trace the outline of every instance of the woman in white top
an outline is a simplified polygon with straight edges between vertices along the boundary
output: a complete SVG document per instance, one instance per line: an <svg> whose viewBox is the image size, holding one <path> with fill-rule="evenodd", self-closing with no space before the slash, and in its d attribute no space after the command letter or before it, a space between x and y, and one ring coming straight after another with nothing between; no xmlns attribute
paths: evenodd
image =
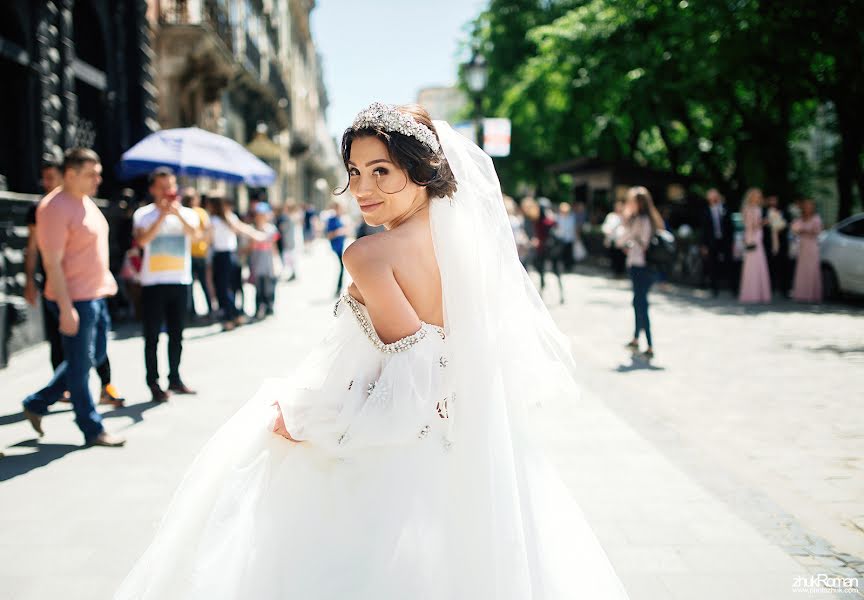
<svg viewBox="0 0 864 600"><path fill-rule="evenodd" d="M211 215L214 287L222 314L223 330L229 330L244 323L245 319L236 306L231 287L232 275L237 266L238 234L260 241L263 236L253 228L243 222L231 211L224 198L217 196L209 196L208 205Z"/></svg>
<svg viewBox="0 0 864 600"><path fill-rule="evenodd" d="M625 253L615 245L615 239L622 221L621 216L623 213L624 200L616 200L612 211L607 214L601 227L604 237L604 246L609 249L610 266L613 272L616 276L623 275L625 271Z"/></svg>
<svg viewBox="0 0 864 600"><path fill-rule="evenodd" d="M654 231L665 229L661 216L655 207L650 193L645 187L637 186L629 189L623 210L623 220L615 239L615 244L626 252L626 263L633 286L633 303L635 322L633 339L626 346L638 352L640 334L644 331L648 348L643 355L647 358L654 358L653 346L648 308L648 292L655 279L656 273L646 264L646 252Z"/></svg>

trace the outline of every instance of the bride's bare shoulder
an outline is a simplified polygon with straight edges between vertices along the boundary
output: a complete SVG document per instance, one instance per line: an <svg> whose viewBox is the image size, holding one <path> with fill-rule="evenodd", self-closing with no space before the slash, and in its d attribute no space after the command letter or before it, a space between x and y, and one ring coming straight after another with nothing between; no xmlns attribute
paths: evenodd
<svg viewBox="0 0 864 600"><path fill-rule="evenodd" d="M389 231L385 231L362 237L356 240L347 247L343 254L343 261L350 274L355 277L355 270L357 270L369 267L374 268L382 262L386 262L387 250L391 245L388 235Z"/></svg>
<svg viewBox="0 0 864 600"><path fill-rule="evenodd" d="M398 245L398 238L393 236L387 231L360 238L350 245L343 254L343 261L361 295L380 338L386 343L396 341L416 332L420 325L419 318L396 281L391 258L398 249L394 245Z"/></svg>
<svg viewBox="0 0 864 600"><path fill-rule="evenodd" d="M393 259L406 252L412 252L417 243L408 227L401 228L383 231L360 238L350 244L343 254L343 260L347 269L354 275L352 269L381 266L382 263L391 265L397 262Z"/></svg>

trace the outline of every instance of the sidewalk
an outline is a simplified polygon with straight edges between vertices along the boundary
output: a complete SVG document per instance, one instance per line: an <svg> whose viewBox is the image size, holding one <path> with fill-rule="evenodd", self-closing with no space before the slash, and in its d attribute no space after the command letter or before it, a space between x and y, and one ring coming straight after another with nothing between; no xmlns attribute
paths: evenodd
<svg viewBox="0 0 864 600"><path fill-rule="evenodd" d="M299 281L278 288L276 317L223 334L216 326L190 331L184 345L183 378L200 395L173 398L166 405L152 406L144 381L143 342L139 337L111 341L109 348L116 383L129 400L128 408L105 412L108 430L124 433L130 439L125 449L80 448L81 438L66 407L60 405L45 421L46 436L38 443L20 413L20 400L49 378L47 348L42 346L14 356L9 369L0 372L0 447L6 454L0 465L0 600L107 600L148 542L179 480L204 441L254 392L262 379L286 371L315 344L332 312L336 265L325 246L316 246L305 262ZM542 432L553 457L634 600L751 599L770 600L802 597L792 589L795 576L810 576L810 572L738 515L731 505L670 459L669 451L644 436L611 409L628 388L592 387L606 380L590 379L581 399L564 399L547 407ZM578 293L561 310L580 311ZM578 598L578 582L574 580L574 600ZM577 285L575 275L567 283Z"/></svg>
<svg viewBox="0 0 864 600"><path fill-rule="evenodd" d="M584 390L579 400L548 407L546 435L551 453L620 576L633 600L751 599L770 600L800 597L793 589L795 578L825 573L820 564L804 567L737 514L737 508L714 494L668 459L663 452L621 420L591 392Z"/></svg>

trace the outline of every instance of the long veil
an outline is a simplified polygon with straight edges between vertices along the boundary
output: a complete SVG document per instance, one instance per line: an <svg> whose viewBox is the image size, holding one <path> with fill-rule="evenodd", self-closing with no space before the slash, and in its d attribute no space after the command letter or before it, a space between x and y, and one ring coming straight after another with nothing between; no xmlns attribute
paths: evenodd
<svg viewBox="0 0 864 600"><path fill-rule="evenodd" d="M444 314L452 369L448 369L455 395L450 407L454 459L449 492L452 533L458 540L452 567L462 571L454 579L477 588L460 591L459 597L522 600L529 598L627 598L624 591L591 529L555 472L547 464L531 439L532 423L544 401L552 398L579 399L569 341L558 329L519 260L495 169L489 156L443 121L434 122L443 150L459 186L452 199L434 198L430 208L432 234L443 287Z"/></svg>

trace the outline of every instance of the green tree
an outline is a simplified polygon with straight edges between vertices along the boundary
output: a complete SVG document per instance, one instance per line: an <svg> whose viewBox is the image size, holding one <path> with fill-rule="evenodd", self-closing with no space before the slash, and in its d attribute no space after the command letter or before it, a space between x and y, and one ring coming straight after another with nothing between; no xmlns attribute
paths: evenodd
<svg viewBox="0 0 864 600"><path fill-rule="evenodd" d="M813 18L820 8L805 0L776 3L763 0L701 0L697 3L638 0L530 1L494 1L475 23L473 42L485 56L491 70L484 108L487 114L510 117L513 123L512 156L499 163L505 184L539 180L549 164L580 156L630 160L648 166L667 169L707 185L717 185L737 198L747 186L760 185L790 200L795 184L791 141L813 121L817 108L829 100L836 109L838 133L842 140L838 154L838 183L843 197L840 171L861 188L861 112L849 109L859 100L861 51L842 53L840 48L862 43L854 0L833 0L846 10ZM827 43L824 37L840 26L846 32ZM848 199L843 210L852 210L851 194Z"/></svg>

